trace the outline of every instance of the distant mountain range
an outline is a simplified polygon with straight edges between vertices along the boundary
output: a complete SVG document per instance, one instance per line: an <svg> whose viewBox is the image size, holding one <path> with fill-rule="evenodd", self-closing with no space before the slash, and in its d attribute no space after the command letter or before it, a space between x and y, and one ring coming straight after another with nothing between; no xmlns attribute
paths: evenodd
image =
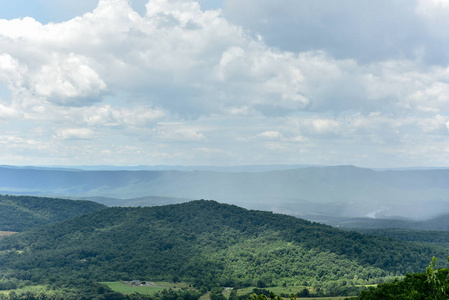
<svg viewBox="0 0 449 300"><path fill-rule="evenodd" d="M53 170L74 170L97 171L176 171L203 171L226 172L261 172L285 170L315 167L319 168L322 167L330 167L323 165L299 164L297 165L251 165L229 166L195 166L173 165L155 165L151 166L147 165L129 166L101 165L90 165L68 166L59 165L39 166L22 166L0 165L0 167L19 169ZM370 168L368 169L379 171L394 171L417 170L429 170L448 169L448 167L435 167L417 166L415 167L391 168Z"/></svg>
<svg viewBox="0 0 449 300"><path fill-rule="evenodd" d="M286 170L310 167L325 167L321 165L253 165L231 166L194 166L172 165L160 165L148 166L144 165L134 166L125 166L103 165L91 165L69 166L60 166L56 165L50 166L20 166L0 165L0 167L19 169L53 170L74 170L97 171L203 171L226 172L262 172L280 170Z"/></svg>
<svg viewBox="0 0 449 300"><path fill-rule="evenodd" d="M442 231L444 232L449 231L449 214L442 214L430 219L424 220L412 220L404 218L392 218L388 219L374 218L349 218L325 216L305 216L306 219L316 222L323 223L343 229L352 230L361 230L361 232L369 232L364 230L377 229L381 230L392 229L414 230L423 231Z"/></svg>
<svg viewBox="0 0 449 300"><path fill-rule="evenodd" d="M374 170L349 166L323 167L302 167L290 169L286 167L276 170L265 170L261 167L254 166L252 171L221 171L159 170L155 171L147 170L94 170L22 167L2 166L0 170L0 193L11 194L45 195L76 198L101 199L101 203L108 205L142 205L154 205L154 199L158 199L156 204L177 203L192 199L211 199L240 206L274 211L298 216L369 217L375 218L398 217L426 219L449 212L449 169L391 170Z"/></svg>

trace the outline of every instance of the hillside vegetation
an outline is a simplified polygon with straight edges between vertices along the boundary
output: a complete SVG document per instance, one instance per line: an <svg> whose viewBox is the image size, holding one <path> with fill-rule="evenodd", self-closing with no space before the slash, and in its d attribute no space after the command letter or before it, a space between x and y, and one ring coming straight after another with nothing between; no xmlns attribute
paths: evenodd
<svg viewBox="0 0 449 300"><path fill-rule="evenodd" d="M209 289L215 286L249 286L296 285L321 289L327 295L338 293L344 287L345 291L356 285L382 282L386 277L420 270L427 265L431 255L445 256L444 248L423 246L418 244L342 231L329 226L313 223L293 217L269 212L247 210L231 205L202 200L181 204L155 207L133 208L110 208L12 236L0 239L0 271L7 280L31 281L35 284L64 284L88 279L100 282L122 280L156 280L185 281L199 288Z"/></svg>
<svg viewBox="0 0 449 300"><path fill-rule="evenodd" d="M371 286L361 292L357 297L349 298L344 298L348 300L430 300L449 299L449 269L445 268L436 268L436 261L435 257L425 272L419 273L408 273L402 279L396 278L391 282L383 283L376 286ZM271 299L280 300L287 297L293 299L295 295L278 295L271 290L261 289L254 289L253 293L245 298L251 300L265 300L269 297Z"/></svg>
<svg viewBox="0 0 449 300"><path fill-rule="evenodd" d="M419 299L424 300L445 299L449 299L449 268L437 268L436 265L437 259L433 258L430 265L427 267L425 272L419 273L408 274L402 279L395 279L393 282L380 284L376 287L370 287L368 290L362 291L356 299L361 300L375 300L382 299L386 300L407 299Z"/></svg>
<svg viewBox="0 0 449 300"><path fill-rule="evenodd" d="M0 195L0 231L11 231L20 232L29 229L64 220L73 217L104 209L106 206L90 201L76 201L61 199L37 197L25 196L20 196Z"/></svg>

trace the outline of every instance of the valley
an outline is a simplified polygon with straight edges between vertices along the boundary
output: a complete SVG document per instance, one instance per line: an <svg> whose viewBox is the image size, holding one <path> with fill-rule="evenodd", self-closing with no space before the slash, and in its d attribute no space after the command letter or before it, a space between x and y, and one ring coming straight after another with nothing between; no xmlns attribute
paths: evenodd
<svg viewBox="0 0 449 300"><path fill-rule="evenodd" d="M391 234L381 237L373 231L366 234L343 230L291 216L264 211L249 210L237 206L205 200L199 200L176 204L148 207L104 207L74 200L73 204L91 207L91 211L77 216L66 216L66 220L36 226L13 235L0 238L0 272L4 275L0 281L0 290L15 290L19 293L34 286L61 291L65 299L77 299L75 295L80 293L97 297L106 293L110 299L124 299L134 292L131 286L124 293L124 286L112 282L139 280L145 282L183 282L184 285L170 284L171 291L164 296L163 289L144 291L138 299L170 299L165 297L198 297L206 292L231 287L238 291L243 300L250 296L242 292L257 289L273 291L287 297L292 293L301 296L303 292L316 297L354 296L367 287L379 284L405 274L424 270L434 255L444 262L449 246L443 238L430 239L434 232L420 232L421 238L412 238L410 242ZM20 214L27 201L46 201L48 210L54 209L53 204L63 210L62 202L67 200L47 198L3 196L18 209L13 213ZM27 219L15 218L17 228L25 226L19 223ZM11 226L8 222L0 225Z"/></svg>
<svg viewBox="0 0 449 300"><path fill-rule="evenodd" d="M36 195L75 199L90 199L108 206L146 206L172 204L201 199L212 199L220 202L233 204L250 209L258 209L326 222L335 222L335 218L399 219L427 220L449 212L449 169L375 170L350 166L338 166L328 167L306 166L288 169L258 168L252 167L231 169L224 172L219 169L205 170L201 168L176 170L163 168L150 170L121 169L105 170L88 170L69 168L19 168L4 166L0 168L0 192L4 194Z"/></svg>
<svg viewBox="0 0 449 300"><path fill-rule="evenodd" d="M4 166L0 168L1 189L9 193L0 196L0 295L35 295L57 299L78 299L79 293L90 299L109 299L196 300L201 296L203 300L246 300L254 293L274 293L283 297L342 297L357 296L360 292L411 273L424 271L434 255L439 259L440 268L449 252L449 224L446 212L449 170L370 170L350 166L289 168L276 170L252 167L248 170L125 170L88 170L56 168L13 168ZM194 200L197 195L215 196L222 200ZM153 285L135 286L128 282L160 282ZM32 194L26 196L13 193Z"/></svg>

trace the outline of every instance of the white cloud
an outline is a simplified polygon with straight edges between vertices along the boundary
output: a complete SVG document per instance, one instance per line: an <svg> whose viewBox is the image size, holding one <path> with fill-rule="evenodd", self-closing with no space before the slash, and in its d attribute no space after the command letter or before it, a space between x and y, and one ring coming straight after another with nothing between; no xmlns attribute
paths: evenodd
<svg viewBox="0 0 449 300"><path fill-rule="evenodd" d="M232 107L228 108L227 112L232 115L248 115L249 113L249 108L248 106L244 106L242 107Z"/></svg>
<svg viewBox="0 0 449 300"><path fill-rule="evenodd" d="M139 163L183 163L183 159L201 162L201 153L211 161L226 157L238 163L340 163L369 159L373 163L386 155L397 159L392 153L410 154L410 161L425 159L427 154L441 158L447 147L441 142L448 135L449 73L447 22L447 1L433 1L299 1L287 0L281 3L266 0L242 2L227 0L223 9L203 11L196 1L151 0L146 3L147 14L136 13L126 0L102 0L94 10L62 23L42 24L31 18L0 21L0 86L8 92L0 92L0 125L13 131L7 134L25 141L35 140L52 153L47 156L62 157L58 151L65 152L64 161L84 151L96 157L102 152L112 161L143 160ZM39 128L40 132L35 137L30 129ZM424 143L431 145L430 150L422 148ZM13 151L6 143L4 151ZM387 151L387 146L398 150Z"/></svg>
<svg viewBox="0 0 449 300"><path fill-rule="evenodd" d="M446 126L449 121L449 117L445 117L441 115L438 114L433 117L429 118L425 118L418 120L416 120L419 126L424 134L431 134L444 135L448 134Z"/></svg>
<svg viewBox="0 0 449 300"><path fill-rule="evenodd" d="M75 119L78 115L78 113L82 115L82 121L91 126L102 126L113 127L117 126L134 127L138 127L142 128L153 124L165 116L165 113L161 110L143 106L139 106L126 108L116 108L109 105L103 105L99 106L95 106L88 109L83 109L73 116Z"/></svg>
<svg viewBox="0 0 449 300"><path fill-rule="evenodd" d="M309 117L299 117L290 118L289 121L296 129L298 133L306 134L312 136L320 136L325 135L334 134L338 135L343 133L347 133L347 131L352 126L344 126L344 121L338 117L338 119L324 118L316 116Z"/></svg>
<svg viewBox="0 0 449 300"><path fill-rule="evenodd" d="M38 142L34 140L27 140L16 136L8 135L3 135L1 136L0 137L0 144L23 144L21 145L26 144L33 145L38 144Z"/></svg>
<svg viewBox="0 0 449 300"><path fill-rule="evenodd" d="M270 142L265 145L266 148L275 151L283 151L289 148L286 145L278 143Z"/></svg>
<svg viewBox="0 0 449 300"><path fill-rule="evenodd" d="M367 112L396 109L395 104L430 93L429 82L442 76L438 67L422 72L419 63L409 60L362 64L352 59L337 60L324 51L308 51L300 53L287 52L270 48L261 41L246 34L241 28L231 24L217 11L201 11L198 2L154 0L148 2L146 16L142 17L134 11L125 0L102 0L93 12L63 23L43 25L30 18L9 21L1 20L0 37L4 50L0 80L6 81L5 77L14 78L15 85L9 82L8 87L23 99L33 97L58 105L71 106L87 106L103 101L106 93L113 95L128 94L130 100L162 108L173 114L188 118L225 112L237 113L236 108L259 111L267 115L284 115L294 111L309 110L315 111L330 110L336 111L359 110ZM430 105L430 110L440 109L447 102L439 100ZM420 77L427 77L421 86L414 87L409 84Z"/></svg>
<svg viewBox="0 0 449 300"><path fill-rule="evenodd" d="M21 65L19 61L15 59L10 55L6 53L2 53L4 54L0 54L0 83L2 83L12 92L19 92L16 90L23 85L24 77L28 70L25 66Z"/></svg>
<svg viewBox="0 0 449 300"><path fill-rule="evenodd" d="M37 136L33 138L29 137L27 138L12 134L2 134L0 137L0 159L3 163L8 164L19 162L19 161L29 165L35 164L37 158L40 157L46 156L54 150L51 144L40 140Z"/></svg>
<svg viewBox="0 0 449 300"><path fill-rule="evenodd" d="M421 14L429 18L433 18L445 15L449 15L449 1L445 0L418 0L417 3L416 9L417 13Z"/></svg>
<svg viewBox="0 0 449 300"><path fill-rule="evenodd" d="M66 140L85 140L93 138L94 134L94 133L91 129L87 128L69 128L65 129L62 129L58 131L55 137L59 139Z"/></svg>
<svg viewBox="0 0 449 300"><path fill-rule="evenodd" d="M414 106L418 109L427 112L437 112L441 110L446 110L449 105L449 86L447 83L439 82L435 82L425 86L423 90L419 90L413 93L409 98L410 102L409 103Z"/></svg>
<svg viewBox="0 0 449 300"><path fill-rule="evenodd" d="M255 137L265 140L277 140L281 138L282 136L280 132L276 131L266 131L261 133L260 133Z"/></svg>
<svg viewBox="0 0 449 300"><path fill-rule="evenodd" d="M243 69L248 69L246 65L242 66L242 64L245 64L245 52L242 48L233 46L222 53L220 60L218 64L217 73L217 78L222 81L226 81L229 77L236 76L232 73L238 73Z"/></svg>
<svg viewBox="0 0 449 300"><path fill-rule="evenodd" d="M185 125L179 124L160 124L158 128L156 129L157 135L160 139L168 141L193 142L198 142L206 140L205 134L201 133L196 130L198 129L185 127Z"/></svg>
<svg viewBox="0 0 449 300"><path fill-rule="evenodd" d="M2 104L0 102L0 119L10 119L20 117L20 112L13 108Z"/></svg>
<svg viewBox="0 0 449 300"><path fill-rule="evenodd" d="M96 72L88 66L86 58L71 54L65 57L61 57L58 55L54 55L50 64L42 66L31 78L32 91L38 96L43 97L49 101L58 105L77 106L87 105L93 102L101 101L101 96L106 90L106 85Z"/></svg>
<svg viewBox="0 0 449 300"><path fill-rule="evenodd" d="M304 143L308 141L308 139L303 136L296 136L292 138L291 137L290 141L300 143Z"/></svg>

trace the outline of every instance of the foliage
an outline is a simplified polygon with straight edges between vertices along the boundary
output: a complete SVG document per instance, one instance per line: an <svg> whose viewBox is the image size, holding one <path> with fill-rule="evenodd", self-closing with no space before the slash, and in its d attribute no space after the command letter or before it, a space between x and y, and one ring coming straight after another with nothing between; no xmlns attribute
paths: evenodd
<svg viewBox="0 0 449 300"><path fill-rule="evenodd" d="M375 235L375 236L386 237L406 241L412 241L426 243L449 244L449 236L446 231L429 231L425 230L405 229L395 228L373 229L361 229L359 228L355 229L350 229L364 234Z"/></svg>
<svg viewBox="0 0 449 300"><path fill-rule="evenodd" d="M432 290L435 295L435 299L449 299L449 269L436 269L436 264L437 260L434 256L430 264L427 268L425 273L427 278L427 283L430 284ZM449 262L449 256L448 259Z"/></svg>
<svg viewBox="0 0 449 300"><path fill-rule="evenodd" d="M402 299L406 300L409 299L436 300L449 299L449 269L445 268L436 269L436 265L437 259L434 257L424 273L407 274L402 280L396 278L393 282L380 284L375 288L372 287L365 291L361 292L357 299L364 300L375 300L380 299L391 300Z"/></svg>
<svg viewBox="0 0 449 300"><path fill-rule="evenodd" d="M131 284L123 282L104 282L103 284L107 285L110 288L114 291L117 292L124 294L131 294L136 293L149 295L153 295L164 290L165 289L170 289L169 285L164 287L160 286L134 286Z"/></svg>
<svg viewBox="0 0 449 300"><path fill-rule="evenodd" d="M0 294L0 300L198 300L201 294L201 292L189 290L178 290L176 291L169 289L164 290L153 295L145 295L137 293L126 295L114 292L106 286L90 282L82 282L82 286L81 284L76 287L66 288L63 292L57 293L36 292L28 291L12 291L7 294Z"/></svg>
<svg viewBox="0 0 449 300"><path fill-rule="evenodd" d="M90 201L79 201L51 198L28 196L22 196L0 195L0 230L5 231L14 231L19 232L64 220L73 217L104 209L106 206Z"/></svg>
<svg viewBox="0 0 449 300"><path fill-rule="evenodd" d="M358 285L381 282L396 275L425 268L429 256L440 248L342 231L325 225L313 223L293 217L266 212L246 210L235 206L202 200L181 204L156 207L132 208L109 208L15 235L0 239L0 271L6 280L63 286L73 284L78 290L80 282L90 281L147 280L181 280L192 284L203 291L222 286L242 287L251 285L263 288L284 284L302 286L301 291L310 286L316 295L347 295L355 293Z"/></svg>
<svg viewBox="0 0 449 300"><path fill-rule="evenodd" d="M254 290L254 292L250 294L248 294L240 298L240 300L281 300L285 299L292 300L310 298L315 300L316 299L323 299L330 300L334 299L337 300L342 300L341 296L337 298L331 297L320 297L319 293L315 294L311 294L305 291L306 295L290 294L291 295L281 294L278 295L271 291L263 290L262 291ZM345 298L345 300L349 300L354 298Z"/></svg>

